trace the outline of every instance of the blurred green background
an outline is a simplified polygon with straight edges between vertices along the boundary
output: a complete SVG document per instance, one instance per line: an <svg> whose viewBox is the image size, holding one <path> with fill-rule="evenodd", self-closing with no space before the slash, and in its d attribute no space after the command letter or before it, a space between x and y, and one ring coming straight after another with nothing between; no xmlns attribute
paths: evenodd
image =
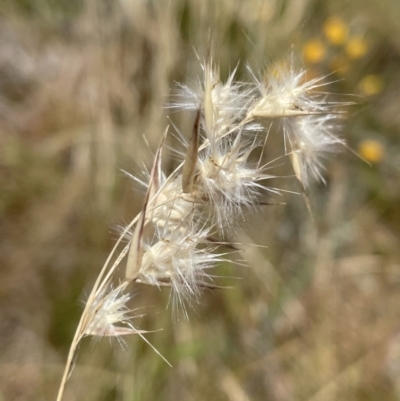
<svg viewBox="0 0 400 401"><path fill-rule="evenodd" d="M173 82L193 82L201 71L196 53L204 56L211 36L223 77L239 63L238 79L248 79L247 65L257 72L294 54L311 77L326 75L335 100L355 103L348 111L341 133L350 147L327 165L327 186L315 186L310 194L317 224L313 224L301 196L287 194L280 201L286 204L265 207L245 217L248 225L236 240L267 245L268 249L248 247L243 255L251 267L219 266L215 274L240 278L219 281L234 288L205 293L188 320L173 321L167 307L168 291L138 287L131 306L144 306L145 317L134 322L144 330L162 330L146 336L173 365L171 369L138 337L126 339L126 344L105 340L95 344L88 339L81 344L72 376L67 385L65 400L135 401L140 400L323 401L400 400L400 4L398 0L219 0L79 0L1 0L0 17L0 401L55 400L67 353L86 297L118 233L111 227L129 221L139 211L143 193L120 172L121 168L136 174L151 163L153 152L168 122L166 105ZM193 116L175 112L173 120L187 136ZM164 165L169 172L176 162L167 152ZM285 189L298 190L297 183L284 181Z"/></svg>

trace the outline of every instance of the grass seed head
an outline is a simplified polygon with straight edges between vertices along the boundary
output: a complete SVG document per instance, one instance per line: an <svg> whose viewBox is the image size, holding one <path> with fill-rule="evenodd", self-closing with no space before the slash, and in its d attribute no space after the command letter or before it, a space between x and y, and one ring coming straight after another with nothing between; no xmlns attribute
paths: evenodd
<svg viewBox="0 0 400 401"><path fill-rule="evenodd" d="M187 227L170 232L164 229L156 231L155 240L152 244L147 244L143 255L143 260L138 281L143 283L160 287L165 286L170 286L174 297L182 307L185 301L190 303L198 297L202 285L210 281L210 277L207 273L207 269L211 268L220 260L220 256L214 252L217 245L208 243L207 238L211 228Z"/></svg>
<svg viewBox="0 0 400 401"><path fill-rule="evenodd" d="M324 78L316 78L308 81L306 78L306 70L300 70L297 71L291 62L290 66L286 64L279 65L272 73L267 74L265 80L259 80L255 78L257 89L260 95L248 110L248 116L252 118L279 118L295 116L302 116L325 113L329 112L329 105L324 99L318 91L318 88L328 85L323 82Z"/></svg>
<svg viewBox="0 0 400 401"><path fill-rule="evenodd" d="M292 165L297 178L302 183L304 187L308 187L312 182L316 181L325 182L323 174L324 169L323 160L331 153L335 153L340 149L338 145L345 145L344 141L335 134L338 128L336 115L329 114L322 116L309 116L301 118L297 118L287 119L284 123L284 133L290 148Z"/></svg>
<svg viewBox="0 0 400 401"><path fill-rule="evenodd" d="M132 316L131 311L125 304L130 300L131 295L123 293L123 288L119 287L115 289L108 289L106 286L98 295L90 306L88 314L88 324L84 334L99 337L116 337L124 335L136 334L143 333L143 331L139 331L133 327L131 320Z"/></svg>

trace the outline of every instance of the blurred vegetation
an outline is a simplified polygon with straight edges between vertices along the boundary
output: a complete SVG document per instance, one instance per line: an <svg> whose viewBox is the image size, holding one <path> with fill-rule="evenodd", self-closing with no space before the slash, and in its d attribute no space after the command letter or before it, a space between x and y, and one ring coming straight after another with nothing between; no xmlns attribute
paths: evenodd
<svg viewBox="0 0 400 401"><path fill-rule="evenodd" d="M400 184L400 3L396 0L351 0L321 2L314 0L161 0L3 0L0 15L0 293L0 400L54 400L70 343L84 300L117 235L111 227L131 219L140 208L143 193L124 177L119 168L136 173L151 162L152 154L167 123L165 105L173 81L193 81L200 71L196 54L205 55L211 35L223 75L239 64L238 76L245 80L248 64L257 72L296 53L311 77L326 75L336 101L353 102L342 130L350 149L334 158L327 171L328 185L314 188L310 195L316 218L315 227L300 196L286 195L283 205L268 206L247 217L248 229L235 240L268 245L267 249L248 247L245 256L251 267L220 266L216 274L240 277L240 281L222 278L220 282L234 288L206 293L189 320L172 321L170 311L165 312L169 293L151 288L139 288L133 304L144 307L146 316L136 323L141 329L164 329L147 337L174 366L171 370L140 338L126 338L126 345L104 341L93 345L88 338L81 347L73 375L67 385L65 400L272 400L332 401L400 400ZM171 119L187 134L193 116L176 113ZM274 153L274 141L267 143L267 156ZM171 169L175 162L171 155L165 168ZM297 190L295 181L286 184L288 189Z"/></svg>

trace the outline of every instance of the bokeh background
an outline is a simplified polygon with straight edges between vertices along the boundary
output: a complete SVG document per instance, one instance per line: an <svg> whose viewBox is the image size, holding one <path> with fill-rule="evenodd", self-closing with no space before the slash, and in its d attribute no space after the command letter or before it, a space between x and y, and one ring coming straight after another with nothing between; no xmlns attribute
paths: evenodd
<svg viewBox="0 0 400 401"><path fill-rule="evenodd" d="M276 203L245 216L248 224L236 240L265 245L269 248L247 247L244 256L251 267L219 266L215 274L240 278L219 280L232 288L205 293L188 321L171 319L171 311L166 309L169 291L138 287L131 306L144 306L145 317L135 322L140 329L161 330L146 336L173 365L171 369L138 337L126 339L126 343L83 340L64 400L134 401L138 400L323 401L400 400L400 4L398 0L219 0L1 0L0 13L0 401L54 400L70 344L84 301L118 233L111 227L128 222L138 212L144 193L121 173L121 168L135 174L150 164L158 142L168 122L165 107L173 82L193 82L201 71L197 55L205 56L211 36L223 77L239 63L238 79L249 80L247 65L257 72L295 54L299 64L308 70L309 77L325 75L336 100L356 103L348 107L341 133L350 147L327 164L327 185L314 186L309 195L315 217L314 225L301 196L287 194ZM170 118L188 136L193 116L175 112ZM276 180L276 185L294 191L299 189L294 179ZM165 168L170 171L176 163L172 153L166 153ZM274 153L275 140L268 141L266 157Z"/></svg>

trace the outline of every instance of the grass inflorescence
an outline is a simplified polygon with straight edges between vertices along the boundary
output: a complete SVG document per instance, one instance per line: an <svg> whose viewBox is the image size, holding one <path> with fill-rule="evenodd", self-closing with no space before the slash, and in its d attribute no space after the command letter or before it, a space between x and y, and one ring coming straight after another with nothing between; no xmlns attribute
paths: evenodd
<svg viewBox="0 0 400 401"><path fill-rule="evenodd" d="M219 287L210 269L220 262L228 260L233 247L221 247L227 243L220 238L229 238L229 232L238 230L243 222L242 215L268 203L267 196L280 194L280 187L268 185L272 178L279 182L279 178L269 173L270 163L263 164L263 156L271 126L275 123L284 141L280 158L288 158L304 195L309 185L316 181L324 181L322 160L345 142L337 136L339 114L335 112L336 103L330 102L320 88L325 85L321 77L307 81L305 71L295 69L294 61L258 75L250 71L250 82L238 82L233 71L224 83L221 79L218 66L209 56L202 65L203 75L192 88L180 83L174 90L169 108L191 111L194 115L193 127L188 139L182 139L182 145L185 149L180 163L170 175L163 171L162 159L164 143L170 129L166 129L154 158L141 211L122 231L99 275L88 298L72 343L59 392L58 401L62 399L64 389L78 345L84 336L115 337L137 334L144 338L145 331L133 325L134 314L127 304L131 297L132 287L138 283L159 287L170 287L170 301L174 314L182 313L187 319L187 308L199 301L203 289L214 289ZM133 176L135 181L143 184L143 180Z"/></svg>

